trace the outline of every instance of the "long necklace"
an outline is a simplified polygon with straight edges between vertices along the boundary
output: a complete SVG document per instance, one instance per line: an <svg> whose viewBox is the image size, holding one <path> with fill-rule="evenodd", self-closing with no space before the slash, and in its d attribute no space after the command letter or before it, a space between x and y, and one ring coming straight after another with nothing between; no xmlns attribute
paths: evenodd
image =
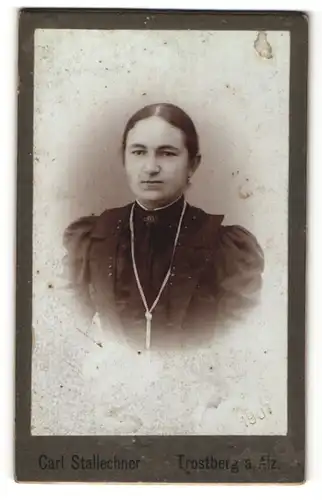
<svg viewBox="0 0 322 500"><path fill-rule="evenodd" d="M174 242L170 264L169 268L162 283L159 291L153 303L149 309L146 298L140 280L136 264L134 243L135 239L133 218L134 216L134 208L135 204L132 205L130 215L131 248L131 252L132 262L134 273L137 285L143 304L145 308L146 328L146 349L150 349L151 339L151 332L152 314L170 277L172 265L181 229L183 219L187 204L184 199L184 202L180 217Z"/></svg>

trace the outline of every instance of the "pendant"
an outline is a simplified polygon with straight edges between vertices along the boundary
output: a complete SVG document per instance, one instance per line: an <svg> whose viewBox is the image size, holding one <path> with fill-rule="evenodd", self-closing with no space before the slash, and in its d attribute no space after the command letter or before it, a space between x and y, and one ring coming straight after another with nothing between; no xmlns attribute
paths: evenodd
<svg viewBox="0 0 322 500"><path fill-rule="evenodd" d="M146 349L148 349L150 348L151 336L151 331L152 315L150 311L146 311L145 315L146 321Z"/></svg>
<svg viewBox="0 0 322 500"><path fill-rule="evenodd" d="M155 224L157 221L157 217L154 215L148 215L144 217L144 222L149 225L150 224Z"/></svg>

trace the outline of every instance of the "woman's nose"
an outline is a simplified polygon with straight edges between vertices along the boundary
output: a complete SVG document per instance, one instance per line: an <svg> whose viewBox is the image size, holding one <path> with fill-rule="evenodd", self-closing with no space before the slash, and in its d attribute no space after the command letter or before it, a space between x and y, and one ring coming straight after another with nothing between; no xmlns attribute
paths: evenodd
<svg viewBox="0 0 322 500"><path fill-rule="evenodd" d="M148 174L158 173L160 170L160 166L156 157L157 156L152 155L147 157L146 156L144 167L145 172L150 173Z"/></svg>

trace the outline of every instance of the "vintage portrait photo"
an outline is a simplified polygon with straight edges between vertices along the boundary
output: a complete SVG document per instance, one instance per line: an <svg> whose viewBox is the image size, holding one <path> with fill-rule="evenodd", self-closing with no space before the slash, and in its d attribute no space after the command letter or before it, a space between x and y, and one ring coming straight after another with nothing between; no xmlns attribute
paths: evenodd
<svg viewBox="0 0 322 500"><path fill-rule="evenodd" d="M290 87L290 33L286 30L57 29L37 28L34 34L33 147L32 367L31 428L32 436L176 436L266 436L287 435L288 289L288 219Z"/></svg>

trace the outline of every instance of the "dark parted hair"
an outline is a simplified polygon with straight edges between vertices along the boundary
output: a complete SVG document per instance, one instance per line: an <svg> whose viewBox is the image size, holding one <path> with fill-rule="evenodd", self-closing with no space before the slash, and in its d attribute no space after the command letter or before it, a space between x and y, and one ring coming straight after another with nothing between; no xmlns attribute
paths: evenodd
<svg viewBox="0 0 322 500"><path fill-rule="evenodd" d="M138 110L128 121L123 132L122 147L123 155L125 150L128 133L136 124L138 122L144 119L155 116L160 117L173 126L181 130L184 136L186 148L190 159L194 159L199 153L199 138L194 123L188 114L179 107L170 103L157 103L148 105Z"/></svg>

